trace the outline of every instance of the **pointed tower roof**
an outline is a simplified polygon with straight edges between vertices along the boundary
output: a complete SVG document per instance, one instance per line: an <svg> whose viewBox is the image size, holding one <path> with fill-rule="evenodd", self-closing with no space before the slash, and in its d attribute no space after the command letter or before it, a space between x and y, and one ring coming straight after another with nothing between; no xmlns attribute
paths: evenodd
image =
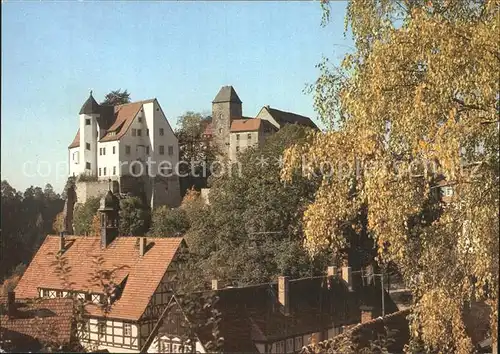
<svg viewBox="0 0 500 354"><path fill-rule="evenodd" d="M232 86L223 86L212 102L213 103L231 102L240 104L242 103L236 92Z"/></svg>
<svg viewBox="0 0 500 354"><path fill-rule="evenodd" d="M79 113L80 114L94 114L99 113L99 110L100 106L95 100L92 95L92 91L90 91L90 93L89 97L83 105Z"/></svg>

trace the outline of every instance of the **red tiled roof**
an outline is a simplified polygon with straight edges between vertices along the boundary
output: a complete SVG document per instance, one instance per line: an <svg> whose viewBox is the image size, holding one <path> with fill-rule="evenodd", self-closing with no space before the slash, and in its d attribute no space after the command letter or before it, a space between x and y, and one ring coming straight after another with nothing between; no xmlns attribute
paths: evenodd
<svg viewBox="0 0 500 354"><path fill-rule="evenodd" d="M16 287L16 293L19 298L33 298L38 296L38 288L66 289L78 291L103 292L102 288L92 284L90 278L96 268L95 261L99 258L103 258L102 269L113 271L114 283L117 284L126 279L121 296L114 302L108 315L109 317L133 320L138 320L144 312L148 304L150 296L154 293L172 260L183 239L179 238L147 238L148 248L144 256L140 257L136 237L117 237L107 248L101 249L100 237L80 236L66 236L66 249L63 255L67 259L70 270L68 279L70 283L65 286L54 270L55 255L59 248L59 236L52 236L48 235ZM98 316L102 314L98 306L89 305L88 311L92 315Z"/></svg>
<svg viewBox="0 0 500 354"><path fill-rule="evenodd" d="M232 121L230 131L233 132L256 131L259 130L261 125L261 119L255 118L252 118L248 119L236 119Z"/></svg>
<svg viewBox="0 0 500 354"><path fill-rule="evenodd" d="M57 298L55 299L46 299L30 303L16 303L16 309L13 314L0 316L0 328L5 339L11 340L16 348L20 343L15 342L24 342L28 340L35 340L46 343L68 344L71 340L72 327L73 321L73 300L68 298Z"/></svg>
<svg viewBox="0 0 500 354"><path fill-rule="evenodd" d="M153 102L157 99L150 99L146 100L140 101L114 106L113 108L113 112L107 115L107 110L102 109L101 115L105 115L104 120L111 122L106 134L99 140L100 142L113 141L118 140L127 132L135 117L144 104ZM79 147L79 129L73 141L69 146L69 148ZM108 134L115 131L114 135ZM106 116L111 115L110 118Z"/></svg>

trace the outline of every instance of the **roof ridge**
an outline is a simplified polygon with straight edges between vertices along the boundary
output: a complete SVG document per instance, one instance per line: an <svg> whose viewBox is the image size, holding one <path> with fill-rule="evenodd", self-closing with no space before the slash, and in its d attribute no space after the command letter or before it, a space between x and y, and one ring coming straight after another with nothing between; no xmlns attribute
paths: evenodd
<svg viewBox="0 0 500 354"><path fill-rule="evenodd" d="M154 98L147 99L131 102L126 103L113 106L114 107L118 107L130 105L134 104L145 103L151 102L157 99L155 98L157 97L152 97Z"/></svg>

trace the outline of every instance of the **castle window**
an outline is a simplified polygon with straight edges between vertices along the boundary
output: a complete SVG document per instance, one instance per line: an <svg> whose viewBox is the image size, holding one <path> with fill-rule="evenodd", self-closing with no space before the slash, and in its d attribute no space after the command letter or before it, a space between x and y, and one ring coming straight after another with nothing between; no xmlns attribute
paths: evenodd
<svg viewBox="0 0 500 354"><path fill-rule="evenodd" d="M170 145L168 147L168 155L173 155L173 147L174 146Z"/></svg>
<svg viewBox="0 0 500 354"><path fill-rule="evenodd" d="M106 150L107 149L103 148L103 155L106 155Z"/></svg>
<svg viewBox="0 0 500 354"><path fill-rule="evenodd" d="M149 136L149 129L146 129L146 136Z"/></svg>
<svg viewBox="0 0 500 354"><path fill-rule="evenodd" d="M252 137L251 133L248 133L247 136L248 139L251 139Z"/></svg>
<svg viewBox="0 0 500 354"><path fill-rule="evenodd" d="M126 323L124 325L124 336L131 336L132 332L131 329L131 325Z"/></svg>
<svg viewBox="0 0 500 354"><path fill-rule="evenodd" d="M159 129L159 134L160 136L164 136L164 129L162 128Z"/></svg>
<svg viewBox="0 0 500 354"><path fill-rule="evenodd" d="M140 129L137 130L137 135L140 136L142 136L142 130Z"/></svg>
<svg viewBox="0 0 500 354"><path fill-rule="evenodd" d="M85 125L91 125L90 119L85 119Z"/></svg>
<svg viewBox="0 0 500 354"><path fill-rule="evenodd" d="M102 155L102 148L99 148L99 155Z"/></svg>
<svg viewBox="0 0 500 354"><path fill-rule="evenodd" d="M138 122L141 123L142 121L142 117L138 117Z"/></svg>
<svg viewBox="0 0 500 354"><path fill-rule="evenodd" d="M73 160L75 164L78 164L79 162L79 152L77 151L73 153Z"/></svg>
<svg viewBox="0 0 500 354"><path fill-rule="evenodd" d="M90 170L91 168L91 166L90 162L86 162L86 169Z"/></svg>
<svg viewBox="0 0 500 354"><path fill-rule="evenodd" d="M132 136L136 136L137 134L137 129L132 129Z"/></svg>
<svg viewBox="0 0 500 354"><path fill-rule="evenodd" d="M103 175L106 176L106 167L104 167L103 170Z"/></svg>
<svg viewBox="0 0 500 354"><path fill-rule="evenodd" d="M113 175L116 175L116 166L113 166Z"/></svg>
<svg viewBox="0 0 500 354"><path fill-rule="evenodd" d="M159 153L160 155L164 155L164 147L165 146L161 145L159 147Z"/></svg>
<svg viewBox="0 0 500 354"><path fill-rule="evenodd" d="M87 150L91 150L90 143L86 143L86 148Z"/></svg>
<svg viewBox="0 0 500 354"><path fill-rule="evenodd" d="M146 146L146 154L150 155L149 154L150 147L148 146Z"/></svg>
<svg viewBox="0 0 500 354"><path fill-rule="evenodd" d="M116 150L115 147L116 146L113 146L112 151L112 152L114 155L116 151L114 150Z"/></svg>
<svg viewBox="0 0 500 354"><path fill-rule="evenodd" d="M99 168L99 176L101 176L101 168Z"/></svg>
<svg viewBox="0 0 500 354"><path fill-rule="evenodd" d="M125 148L125 154L130 155L131 149L129 145L126 145Z"/></svg>
<svg viewBox="0 0 500 354"><path fill-rule="evenodd" d="M236 140L240 140L240 135L238 134L236 134Z"/></svg>

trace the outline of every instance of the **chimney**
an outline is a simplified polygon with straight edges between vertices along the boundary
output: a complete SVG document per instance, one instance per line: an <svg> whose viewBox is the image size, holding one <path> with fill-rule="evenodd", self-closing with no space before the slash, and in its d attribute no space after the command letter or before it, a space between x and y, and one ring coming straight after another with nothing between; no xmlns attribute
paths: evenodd
<svg viewBox="0 0 500 354"><path fill-rule="evenodd" d="M15 301L15 292L11 291L8 292L7 307L7 312L8 316L13 316L16 310Z"/></svg>
<svg viewBox="0 0 500 354"><path fill-rule="evenodd" d="M347 288L348 286L349 291L352 291L352 274L351 267L344 266L343 268L342 266L342 279L346 282Z"/></svg>
<svg viewBox="0 0 500 354"><path fill-rule="evenodd" d="M219 290L219 286L218 281L217 279L212 279L212 283L211 284L212 290Z"/></svg>
<svg viewBox="0 0 500 354"><path fill-rule="evenodd" d="M361 314L361 322L362 324L370 321L373 319L373 308L374 307L362 305L364 306L360 306Z"/></svg>
<svg viewBox="0 0 500 354"><path fill-rule="evenodd" d="M146 237L140 237L139 240L139 250L140 256L144 256L146 252L146 249L147 241Z"/></svg>
<svg viewBox="0 0 500 354"><path fill-rule="evenodd" d="M290 315L289 291L289 278L286 276L279 276L278 279L278 297L280 305L281 305L282 313L286 316Z"/></svg>
<svg viewBox="0 0 500 354"><path fill-rule="evenodd" d="M64 232L60 232L59 245L59 250L61 253L64 252L65 247L65 243Z"/></svg>
<svg viewBox="0 0 500 354"><path fill-rule="evenodd" d="M328 266L327 269L327 276L329 277L333 277L337 276L337 267L333 266Z"/></svg>

